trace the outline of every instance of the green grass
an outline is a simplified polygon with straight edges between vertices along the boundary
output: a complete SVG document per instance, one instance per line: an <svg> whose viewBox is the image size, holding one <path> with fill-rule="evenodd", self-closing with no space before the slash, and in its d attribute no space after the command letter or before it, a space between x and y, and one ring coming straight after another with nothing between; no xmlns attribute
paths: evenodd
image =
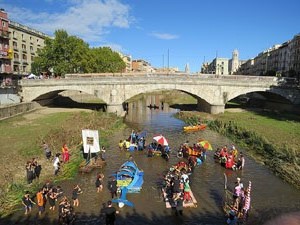
<svg viewBox="0 0 300 225"><path fill-rule="evenodd" d="M268 141L277 147L289 146L289 148L298 148L300 141L300 125L299 118L294 115L287 115L283 117L276 114L268 113L259 114L254 112L245 111L237 113L226 112L218 116L218 119L226 122L233 121L240 127L247 129L247 130L255 132L261 136L265 137Z"/></svg>
<svg viewBox="0 0 300 225"><path fill-rule="evenodd" d="M283 179L300 189L300 150L298 147L300 144L300 119L299 115L289 114L280 115L272 112L257 112L243 111L238 113L226 112L223 114L213 115L197 112L180 112L175 116L187 122L196 121L200 119L206 123L207 123L210 128L229 138L238 145L247 149L248 154L258 161L262 162Z"/></svg>

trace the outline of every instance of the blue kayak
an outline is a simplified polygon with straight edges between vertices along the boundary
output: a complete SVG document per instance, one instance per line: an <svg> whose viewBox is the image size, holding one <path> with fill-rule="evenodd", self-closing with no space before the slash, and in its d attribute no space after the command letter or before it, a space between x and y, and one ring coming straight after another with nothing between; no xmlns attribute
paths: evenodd
<svg viewBox="0 0 300 225"><path fill-rule="evenodd" d="M117 199L113 199L112 201L118 203L119 203L119 207L124 207L122 206L127 205L133 207L133 203L128 201L126 197L127 193L139 193L142 188L142 187L144 180L143 181L144 172L138 168L135 162L133 161L127 161L123 164L122 164L120 168L116 174L113 174L117 181L117 186L120 188L121 192L121 197Z"/></svg>

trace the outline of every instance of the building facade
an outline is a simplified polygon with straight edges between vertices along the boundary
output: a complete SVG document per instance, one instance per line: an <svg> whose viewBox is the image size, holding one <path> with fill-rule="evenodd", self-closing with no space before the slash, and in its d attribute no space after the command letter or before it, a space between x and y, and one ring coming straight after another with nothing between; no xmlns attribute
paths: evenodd
<svg viewBox="0 0 300 225"><path fill-rule="evenodd" d="M281 44L272 46L272 47L260 53L252 59L248 60L239 67L237 74L252 75L260 76L264 75L273 76L284 76L291 77L300 76L300 34L296 34L292 39L285 42Z"/></svg>
<svg viewBox="0 0 300 225"><path fill-rule="evenodd" d="M28 75L31 71L31 65L37 55L38 50L43 48L45 45L45 38L49 36L41 32L28 27L18 23L10 21L9 26L9 31L10 35L9 44L12 49L12 56L11 65L13 74Z"/></svg>
<svg viewBox="0 0 300 225"><path fill-rule="evenodd" d="M289 70L291 74L289 75L293 75L297 74L299 77L300 73L300 33L296 35L295 35L293 39L290 42L290 59L289 64L290 66Z"/></svg>
<svg viewBox="0 0 300 225"><path fill-rule="evenodd" d="M228 69L228 64L229 60L226 58L220 58L216 57L211 63L206 65L205 68L205 73L211 74L222 75L229 74Z"/></svg>
<svg viewBox="0 0 300 225"><path fill-rule="evenodd" d="M124 70L121 72L125 72L127 73L132 72L132 57L129 55L125 55L120 52L118 52L121 58L124 62L126 66Z"/></svg>
<svg viewBox="0 0 300 225"><path fill-rule="evenodd" d="M0 9L0 73L3 74L8 74L12 72L11 63L11 57L12 51L9 46L9 22L7 13L3 10L5 9Z"/></svg>
<svg viewBox="0 0 300 225"><path fill-rule="evenodd" d="M141 59L135 59L137 60L132 60L132 71L135 72L145 72L150 73L154 72L154 69L149 62L146 61Z"/></svg>
<svg viewBox="0 0 300 225"><path fill-rule="evenodd" d="M239 53L237 49L235 49L232 54L232 60L231 58L228 62L228 74L235 74L233 73L237 72L238 69L240 65L239 57Z"/></svg>

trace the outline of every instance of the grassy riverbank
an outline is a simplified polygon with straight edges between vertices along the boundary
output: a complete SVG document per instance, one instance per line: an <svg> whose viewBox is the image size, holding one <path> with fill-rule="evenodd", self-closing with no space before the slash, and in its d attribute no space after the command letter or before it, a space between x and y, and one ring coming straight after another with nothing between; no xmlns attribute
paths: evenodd
<svg viewBox="0 0 300 225"><path fill-rule="evenodd" d="M77 174L78 168L82 160L82 156L79 152L80 143L82 139L81 134L81 129L92 129L99 130L100 142L102 146L107 146L107 137L117 130L124 126L122 120L114 115L97 112L62 112L44 113L44 111L36 111L36 112L16 117L0 122L1 136L0 135L1 155L0 162L3 166L3 170L0 176L0 217L11 214L20 203L25 190L29 190L33 195L37 189L47 180L54 182L65 179L71 179ZM44 140L49 145L53 153L60 153L62 144L66 142L70 149L71 157L70 163L63 165L61 174L54 178L52 162L46 161L41 145ZM26 178L25 165L26 161L31 160L34 156L42 166L42 170L40 180L35 182L31 185L26 184Z"/></svg>
<svg viewBox="0 0 300 225"><path fill-rule="evenodd" d="M258 161L266 165L280 177L300 189L300 150L298 147L300 144L300 116L291 114L279 114L263 111L250 111L230 112L228 111L223 114L213 115L197 112L181 112L177 114L177 117L188 123L195 123L200 119L206 122L210 128L228 137L241 146L245 147L249 155L250 155Z"/></svg>

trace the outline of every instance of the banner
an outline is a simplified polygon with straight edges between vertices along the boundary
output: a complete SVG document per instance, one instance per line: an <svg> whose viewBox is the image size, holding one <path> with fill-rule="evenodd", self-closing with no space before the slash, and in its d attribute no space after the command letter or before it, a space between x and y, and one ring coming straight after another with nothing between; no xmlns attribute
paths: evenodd
<svg viewBox="0 0 300 225"><path fill-rule="evenodd" d="M96 153L100 151L99 138L98 130L91 130L85 129L87 130L82 130L82 134L83 142L84 153Z"/></svg>

